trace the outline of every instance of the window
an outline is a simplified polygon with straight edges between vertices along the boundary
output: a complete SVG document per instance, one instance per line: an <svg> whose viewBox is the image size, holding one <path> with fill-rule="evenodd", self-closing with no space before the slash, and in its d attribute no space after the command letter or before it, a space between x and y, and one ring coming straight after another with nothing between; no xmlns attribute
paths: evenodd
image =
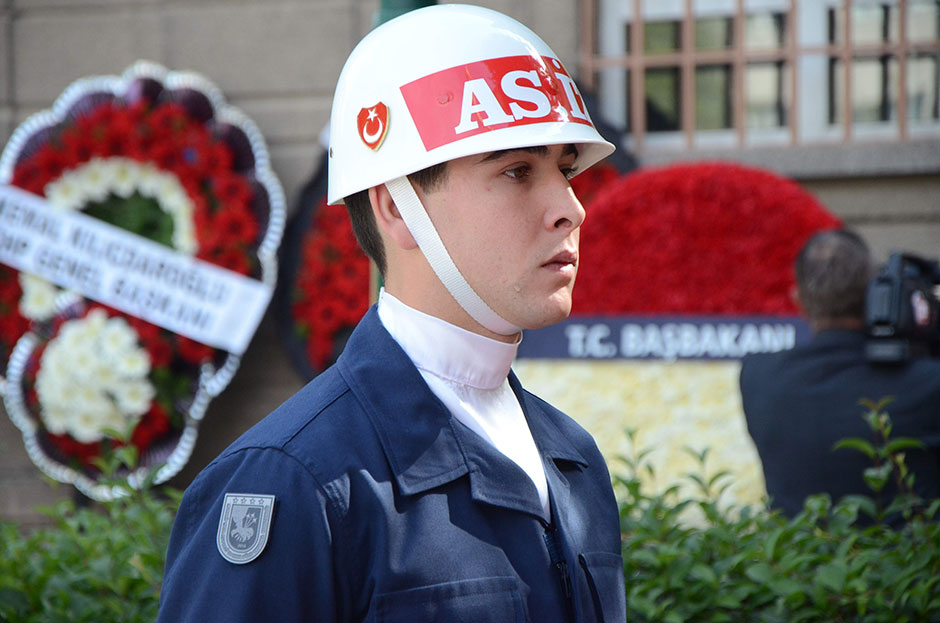
<svg viewBox="0 0 940 623"><path fill-rule="evenodd" d="M769 142L791 144L857 140L869 135L907 139L913 131L940 132L940 0L612 0L585 0L586 15L595 15L594 28L584 32L581 80L597 92L602 114L629 129L631 147L638 152L648 146L681 148L722 144L742 146Z"/></svg>

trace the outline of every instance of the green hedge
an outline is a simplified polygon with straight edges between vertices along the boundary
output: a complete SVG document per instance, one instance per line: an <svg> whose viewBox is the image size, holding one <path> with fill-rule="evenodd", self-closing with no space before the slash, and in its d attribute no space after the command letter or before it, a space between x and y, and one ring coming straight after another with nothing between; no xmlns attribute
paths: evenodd
<svg viewBox="0 0 940 623"><path fill-rule="evenodd" d="M867 417L878 441L846 440L840 445L867 453L874 462L865 479L878 491L893 477L903 493L889 508L879 508L872 499L858 496L831 503L825 495L809 498L802 513L791 520L747 507L724 509L718 503L730 477L726 474L705 475L707 453L698 454L702 472L688 476L695 481L700 495L679 501L676 486L658 495L645 493L636 474L649 468L643 450L625 459L622 473L614 478L620 504L629 622L713 622L732 621L796 623L802 621L914 622L940 620L940 500L921 502L910 493L913 476L904 470L903 451L918 444L908 439L890 440L890 420L879 405L871 405ZM103 622L153 622L157 613L165 550L180 493L146 487L110 503L78 509L68 501L46 510L55 526L28 534L10 522L0 521L0 621L12 623ZM894 531L884 521L892 516L904 516L904 527ZM133 464L133 453L120 451L111 463ZM861 528L854 520L863 515L875 524ZM687 519L691 511L699 516L692 526Z"/></svg>
<svg viewBox="0 0 940 623"><path fill-rule="evenodd" d="M0 621L12 623L60 623L91 622L152 623L156 618L166 550L173 520L181 494L166 488L158 492L147 484L139 492L123 483L122 488L127 494L110 503L78 508L69 500L41 510L54 521L54 527L27 533L11 522L0 520ZM105 468L114 474L118 463L136 464L133 448L125 447L117 451Z"/></svg>
<svg viewBox="0 0 940 623"><path fill-rule="evenodd" d="M904 466L904 451L922 444L912 439L890 439L891 421L883 409L887 401L867 403L866 419L873 430L874 443L863 439L846 439L836 446L865 452L874 462L864 475L873 492L881 491L891 478L902 492L887 508L880 508L871 497L850 496L833 505L827 495L809 497L801 514L789 520L776 513L756 512L747 507L722 509L718 503L728 480L728 474L690 475L699 493L696 499L676 500L677 486L655 496L644 493L636 474L649 468L644 450L624 458L625 474L614 479L620 505L629 621L677 623L685 621L708 622L889 622L940 621L940 500L919 501L912 492L914 477ZM703 518L694 527L682 519L695 511ZM889 518L901 519L903 527L895 530L886 523ZM707 453L697 454L704 474ZM865 528L855 522L860 516L873 524Z"/></svg>

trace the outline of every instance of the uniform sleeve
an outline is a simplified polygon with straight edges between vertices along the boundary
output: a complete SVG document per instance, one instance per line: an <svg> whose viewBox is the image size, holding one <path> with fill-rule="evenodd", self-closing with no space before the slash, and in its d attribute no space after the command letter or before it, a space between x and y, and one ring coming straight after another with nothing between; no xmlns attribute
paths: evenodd
<svg viewBox="0 0 940 623"><path fill-rule="evenodd" d="M246 449L218 460L200 474L186 491L173 527L165 569L158 623L191 623L276 621L286 623L309 621L328 623L343 620L337 610L333 539L328 514L328 501L313 477L293 458L277 449ZM217 542L221 514L226 493L275 496L267 544L256 558L244 564L233 564L221 556Z"/></svg>

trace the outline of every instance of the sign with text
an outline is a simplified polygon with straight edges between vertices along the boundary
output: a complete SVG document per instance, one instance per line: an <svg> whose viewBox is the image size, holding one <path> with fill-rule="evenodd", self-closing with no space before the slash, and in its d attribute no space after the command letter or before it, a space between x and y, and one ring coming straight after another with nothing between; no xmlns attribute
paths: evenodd
<svg viewBox="0 0 940 623"><path fill-rule="evenodd" d="M811 330L802 318L788 316L623 316L576 316L556 325L533 331L526 331L518 352L519 358L603 360L607 359L692 360L738 359L746 354L786 350L809 339Z"/></svg>
<svg viewBox="0 0 940 623"><path fill-rule="evenodd" d="M41 197L8 185L0 185L0 263L37 276L89 298L205 344L239 355L245 351L272 296L271 286L202 260L176 252L165 246L76 211L55 210Z"/></svg>

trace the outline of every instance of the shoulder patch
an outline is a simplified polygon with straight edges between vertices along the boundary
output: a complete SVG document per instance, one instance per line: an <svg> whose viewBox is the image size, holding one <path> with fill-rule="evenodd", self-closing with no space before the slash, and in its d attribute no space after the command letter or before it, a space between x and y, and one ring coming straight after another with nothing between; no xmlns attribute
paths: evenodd
<svg viewBox="0 0 940 623"><path fill-rule="evenodd" d="M220 553L225 560L235 564L245 564L257 558L265 548L269 535L274 506L275 496L271 495L236 493L225 493L217 537L217 546Z"/></svg>

